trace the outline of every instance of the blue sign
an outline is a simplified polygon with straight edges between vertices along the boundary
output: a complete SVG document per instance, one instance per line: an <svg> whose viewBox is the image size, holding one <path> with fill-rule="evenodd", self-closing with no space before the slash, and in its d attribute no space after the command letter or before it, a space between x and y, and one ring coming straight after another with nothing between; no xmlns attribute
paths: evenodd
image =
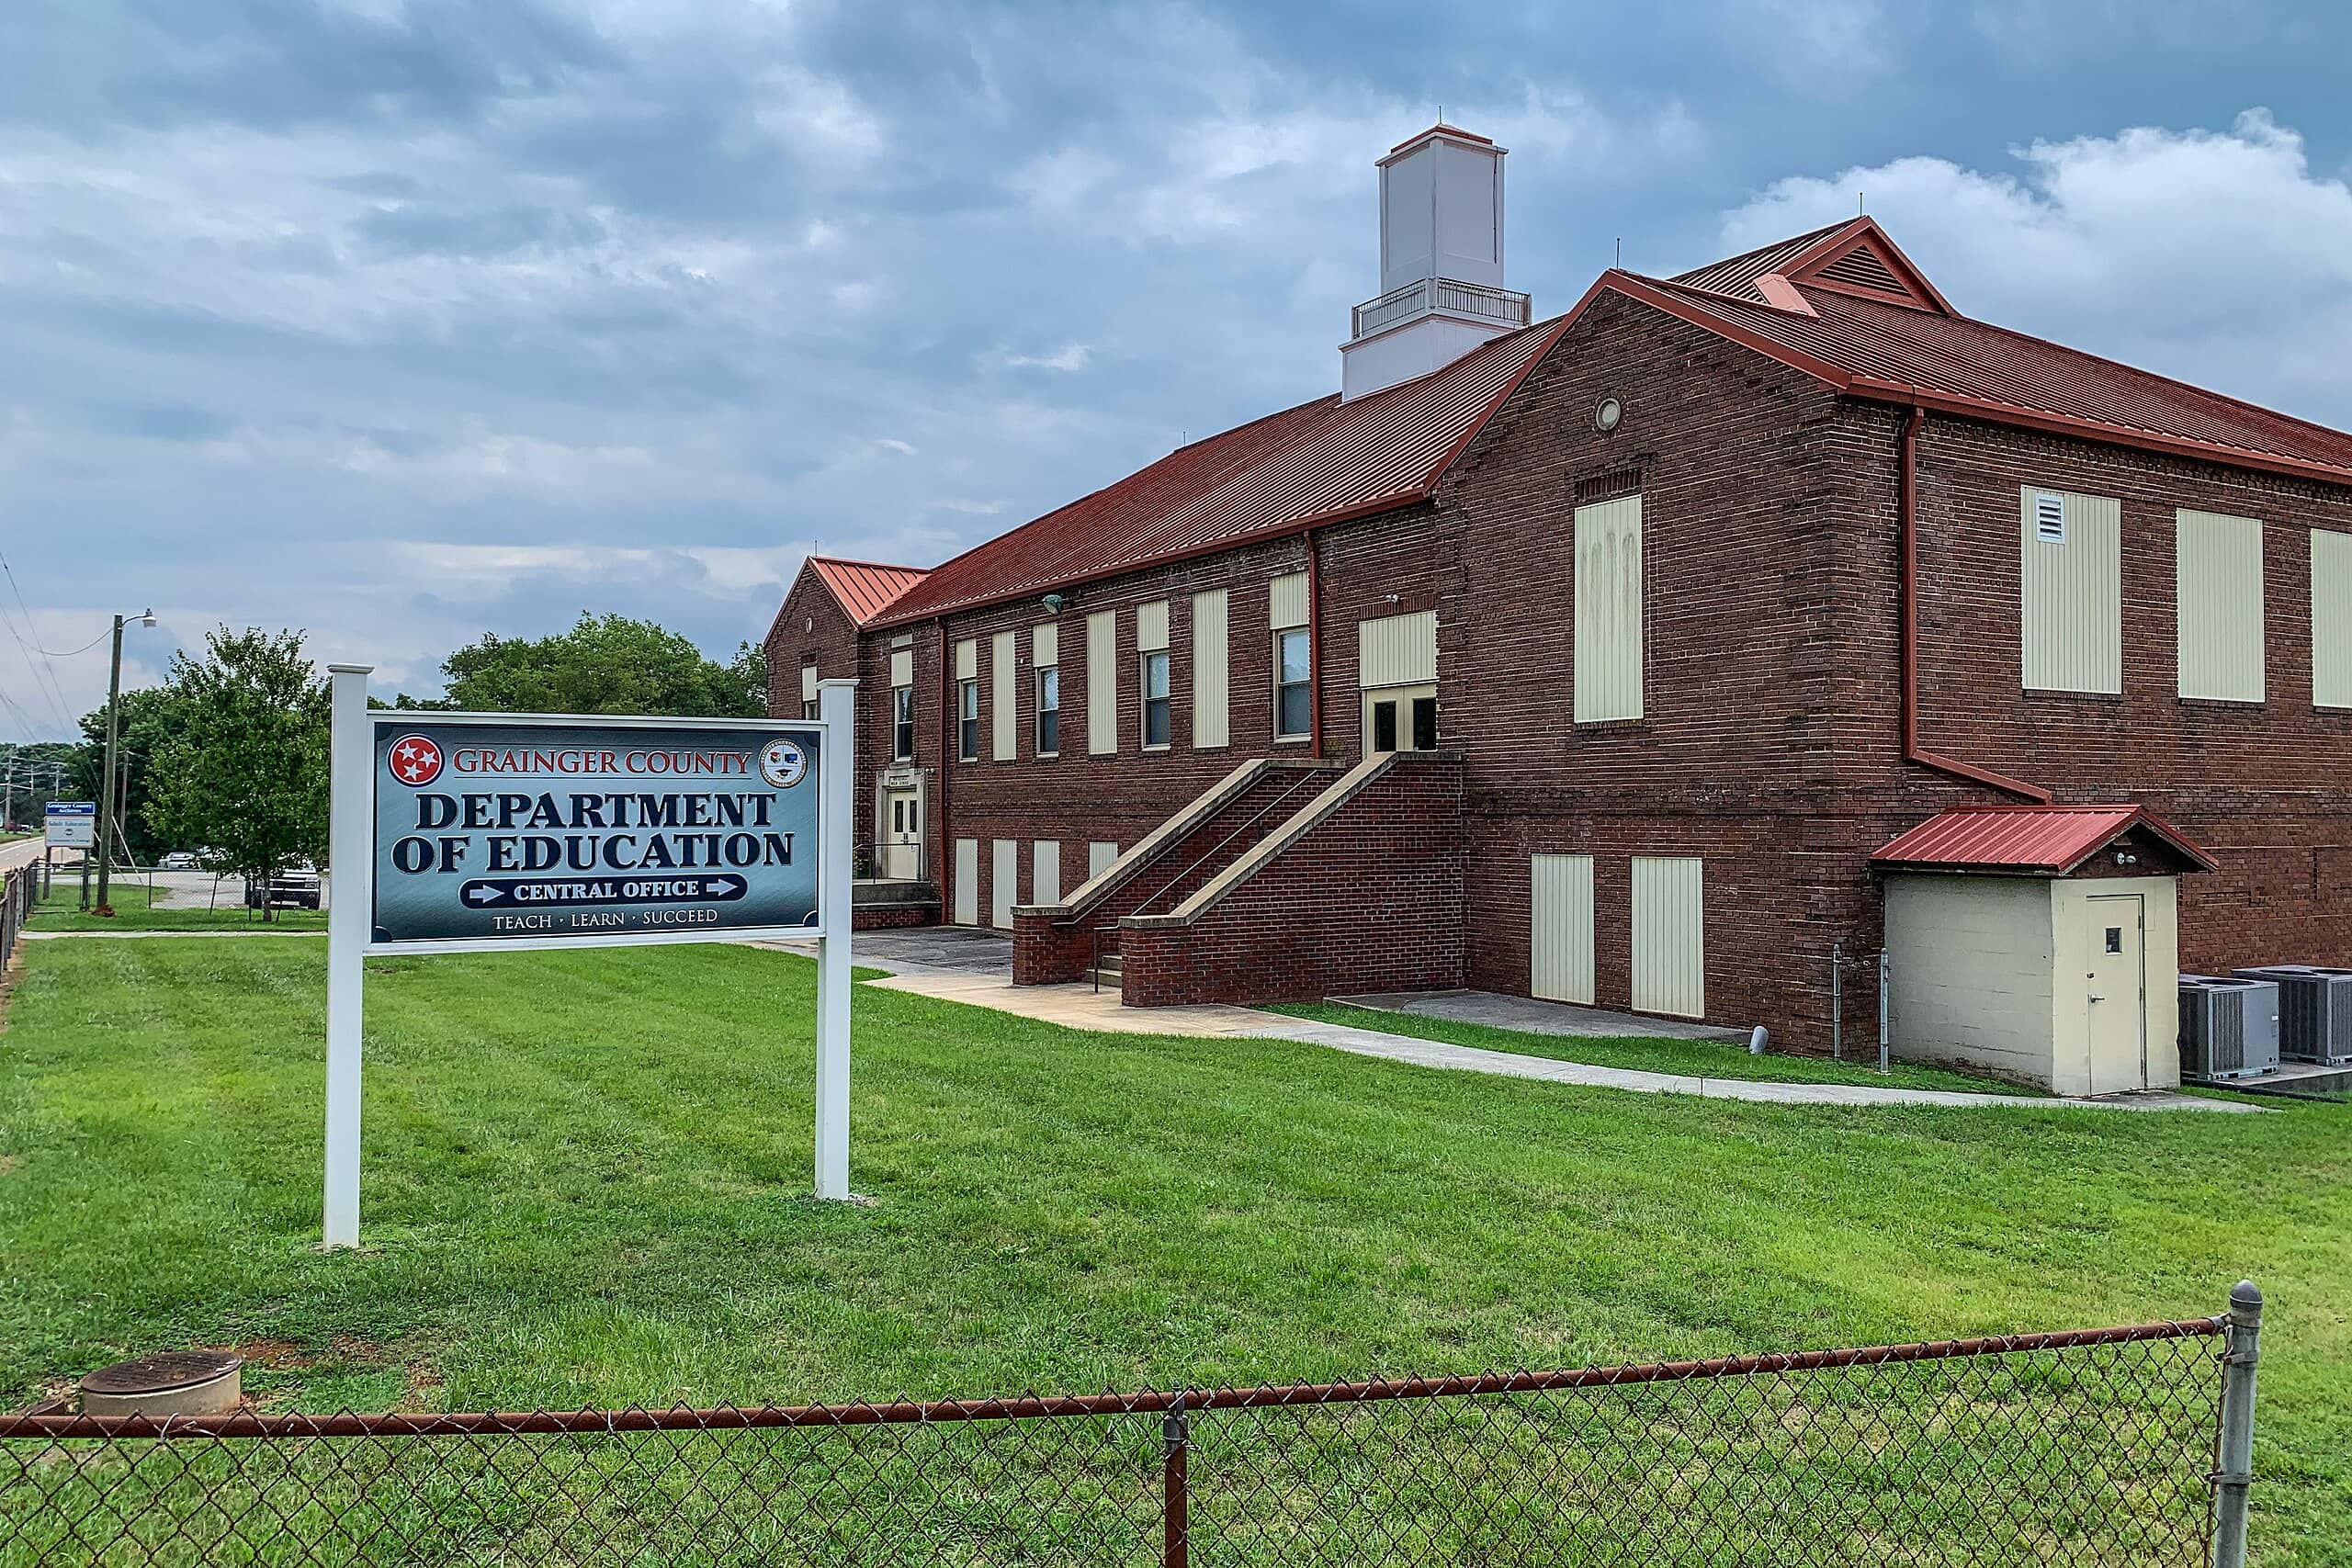
<svg viewBox="0 0 2352 1568"><path fill-rule="evenodd" d="M416 714L373 714L373 941L374 944L518 939L547 942L813 928L818 922L818 784L823 731L783 723L723 727L474 718L437 722Z"/></svg>
<svg viewBox="0 0 2352 1568"><path fill-rule="evenodd" d="M96 802L51 800L46 807L44 819L45 843L51 847L91 848L95 846L97 809Z"/></svg>

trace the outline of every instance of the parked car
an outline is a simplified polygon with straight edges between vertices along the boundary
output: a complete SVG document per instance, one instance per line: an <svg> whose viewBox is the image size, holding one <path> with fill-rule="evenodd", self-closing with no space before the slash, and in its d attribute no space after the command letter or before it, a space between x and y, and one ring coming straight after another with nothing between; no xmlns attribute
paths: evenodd
<svg viewBox="0 0 2352 1568"><path fill-rule="evenodd" d="M321 877L315 866L303 863L287 868L269 880L267 886L267 903L269 908L298 908L317 910L322 907ZM256 880L247 878L244 888L244 904L249 908L263 908L263 887Z"/></svg>
<svg viewBox="0 0 2352 1568"><path fill-rule="evenodd" d="M199 864L197 855L190 852L173 852L163 856L157 863L158 869L177 871L198 869Z"/></svg>

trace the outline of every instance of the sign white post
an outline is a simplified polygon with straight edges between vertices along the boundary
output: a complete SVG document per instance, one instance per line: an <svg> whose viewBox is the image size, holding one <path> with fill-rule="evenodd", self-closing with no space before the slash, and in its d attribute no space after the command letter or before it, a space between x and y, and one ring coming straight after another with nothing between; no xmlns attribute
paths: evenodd
<svg viewBox="0 0 2352 1568"><path fill-rule="evenodd" d="M329 850L326 1107L323 1242L329 1248L358 1246L363 987L363 959L369 937L374 847L371 800L371 730L367 705L367 683L372 666L331 664L331 807Z"/></svg>
<svg viewBox="0 0 2352 1568"><path fill-rule="evenodd" d="M324 1246L358 1245L364 960L373 954L816 938L819 946L815 1187L820 1198L847 1200L854 797L854 679L821 682L819 720L369 711L367 665L332 665Z"/></svg>
<svg viewBox="0 0 2352 1568"><path fill-rule="evenodd" d="M815 1190L820 1200L849 1200L849 1085L851 1064L852 925L854 892L852 853L854 804L854 678L819 681L819 718L824 723L827 752L820 774L820 830L824 840L819 859L819 917L822 932L818 941L815 1150Z"/></svg>

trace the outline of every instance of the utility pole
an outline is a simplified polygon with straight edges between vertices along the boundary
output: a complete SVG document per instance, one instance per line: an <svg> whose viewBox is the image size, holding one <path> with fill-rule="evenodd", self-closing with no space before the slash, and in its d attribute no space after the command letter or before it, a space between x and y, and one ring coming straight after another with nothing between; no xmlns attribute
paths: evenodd
<svg viewBox="0 0 2352 1568"><path fill-rule="evenodd" d="M119 709L123 634L128 616L119 614L113 617L111 659L103 777L96 836L97 861L96 914L110 919L115 913L108 900L111 839L119 747ZM152 627L157 623L151 607L137 617L144 626Z"/></svg>

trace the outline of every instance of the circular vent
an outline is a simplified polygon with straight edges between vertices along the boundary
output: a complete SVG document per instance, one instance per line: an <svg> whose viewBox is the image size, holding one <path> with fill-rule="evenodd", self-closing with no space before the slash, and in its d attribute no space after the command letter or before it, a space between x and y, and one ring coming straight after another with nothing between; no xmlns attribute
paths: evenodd
<svg viewBox="0 0 2352 1568"><path fill-rule="evenodd" d="M1595 406L1592 416L1593 427L1603 434L1615 431L1623 419L1623 406L1620 399L1612 395L1602 398Z"/></svg>

